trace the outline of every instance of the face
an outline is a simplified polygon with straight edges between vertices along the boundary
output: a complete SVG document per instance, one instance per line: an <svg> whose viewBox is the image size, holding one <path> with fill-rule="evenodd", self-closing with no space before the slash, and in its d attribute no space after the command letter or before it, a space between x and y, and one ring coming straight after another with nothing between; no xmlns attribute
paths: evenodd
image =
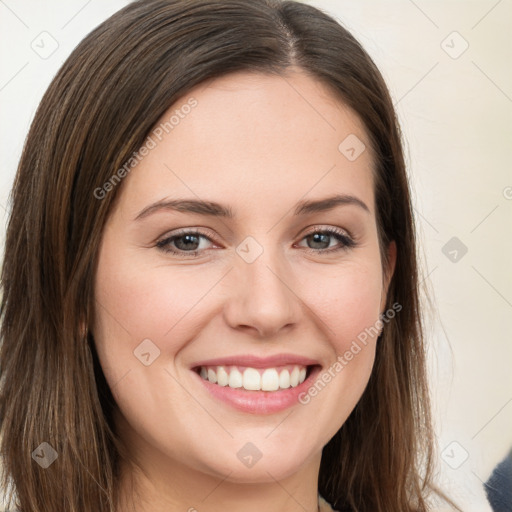
<svg viewBox="0 0 512 512"><path fill-rule="evenodd" d="M377 324L385 306L387 285L381 265L375 213L370 145L364 128L357 116L314 80L297 71L284 77L239 73L204 83L191 91L162 117L163 124L179 111L167 129L155 129L147 154L124 180L120 197L104 229L95 283L96 317L93 332L100 362L119 409L117 419L120 433L142 465L148 467L179 468L242 482L262 482L286 477L314 462L318 466L322 448L340 428L361 397L372 370L377 334L361 335ZM387 248L394 269L394 244ZM335 196L342 200L325 202Z"/></svg>

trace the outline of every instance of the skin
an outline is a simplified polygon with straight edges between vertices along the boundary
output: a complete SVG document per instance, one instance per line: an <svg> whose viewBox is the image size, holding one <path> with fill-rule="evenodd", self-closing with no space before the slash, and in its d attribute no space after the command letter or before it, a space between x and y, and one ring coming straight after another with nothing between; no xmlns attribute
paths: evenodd
<svg viewBox="0 0 512 512"><path fill-rule="evenodd" d="M165 120L192 96L198 103L124 179L119 200L106 225L101 244L95 285L96 317L93 332L102 368L118 405L116 429L143 471L123 466L122 495L138 512L179 510L296 512L317 510L317 482L322 448L342 425L362 395L374 363L376 337L370 337L366 345L307 406L299 403L281 412L264 415L241 412L213 398L189 370L199 360L242 354L265 356L288 352L316 359L327 370L363 330L374 325L384 310L389 280L383 279L376 225L370 144L360 119L323 86L295 68L284 77L240 72L204 83L192 90L161 118ZM215 201L230 206L236 214L233 220L165 209L134 221L143 208L163 198L185 198ZM300 199L322 199L336 192L354 195L367 204L369 212L353 204L299 217L293 215L294 206ZM170 245L175 250L183 249L184 257L163 252L155 245L181 228L202 228L210 239L200 238L200 256L187 256L183 238ZM307 235L335 226L356 239L358 246L325 254L325 249L342 246L333 235L320 244ZM354 161L349 161L337 148L349 134L355 134L368 148ZM134 356L134 351L145 338L156 345L161 354L147 367ZM263 453L261 459L249 469L237 459L237 453L249 440ZM250 235L264 250L250 265L235 250ZM393 241L388 248L391 274L394 270L396 248ZM140 491L136 497L127 478L134 477Z"/></svg>

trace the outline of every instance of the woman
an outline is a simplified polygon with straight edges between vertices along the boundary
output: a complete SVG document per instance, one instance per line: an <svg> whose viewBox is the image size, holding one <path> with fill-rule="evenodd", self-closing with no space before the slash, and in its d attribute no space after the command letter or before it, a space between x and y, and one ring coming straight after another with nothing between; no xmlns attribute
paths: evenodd
<svg viewBox="0 0 512 512"><path fill-rule="evenodd" d="M142 0L131 3L94 30L72 53L46 92L31 127L14 184L2 277L1 420L4 485L13 482L19 511L127 511L200 510L293 511L300 510L429 511L428 495L432 488L432 444L411 202L397 122L388 90L370 57L341 25L318 9L294 1L248 0Z"/></svg>

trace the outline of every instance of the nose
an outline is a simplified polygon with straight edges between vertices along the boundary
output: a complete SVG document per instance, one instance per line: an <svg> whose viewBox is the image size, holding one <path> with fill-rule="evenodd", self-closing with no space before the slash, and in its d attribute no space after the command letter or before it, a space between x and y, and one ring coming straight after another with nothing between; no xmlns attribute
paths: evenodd
<svg viewBox="0 0 512 512"><path fill-rule="evenodd" d="M228 285L230 291L224 307L224 317L230 327L248 332L263 338L269 338L276 335L286 328L291 330L298 322L302 310L300 296L300 291L286 262L282 253L277 249L266 249L251 263L237 255L235 267L230 274L230 281Z"/></svg>

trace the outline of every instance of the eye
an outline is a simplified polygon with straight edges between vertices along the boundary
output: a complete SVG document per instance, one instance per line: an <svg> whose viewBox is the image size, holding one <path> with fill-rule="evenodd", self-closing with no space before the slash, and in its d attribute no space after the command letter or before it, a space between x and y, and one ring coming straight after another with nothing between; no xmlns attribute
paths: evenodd
<svg viewBox="0 0 512 512"><path fill-rule="evenodd" d="M347 233L340 229L331 227L332 228L318 229L307 234L303 239L312 244L314 247L306 247L307 252L320 253L331 253L343 250L347 250L356 246L357 244L354 239L350 237ZM338 245L330 248L330 242L333 238L338 241Z"/></svg>
<svg viewBox="0 0 512 512"><path fill-rule="evenodd" d="M175 254L181 256L197 256L201 251L206 250L203 245L202 247L200 241L202 238L211 242L213 241L205 234L197 229L187 231L185 230L157 242L156 247L166 253Z"/></svg>

